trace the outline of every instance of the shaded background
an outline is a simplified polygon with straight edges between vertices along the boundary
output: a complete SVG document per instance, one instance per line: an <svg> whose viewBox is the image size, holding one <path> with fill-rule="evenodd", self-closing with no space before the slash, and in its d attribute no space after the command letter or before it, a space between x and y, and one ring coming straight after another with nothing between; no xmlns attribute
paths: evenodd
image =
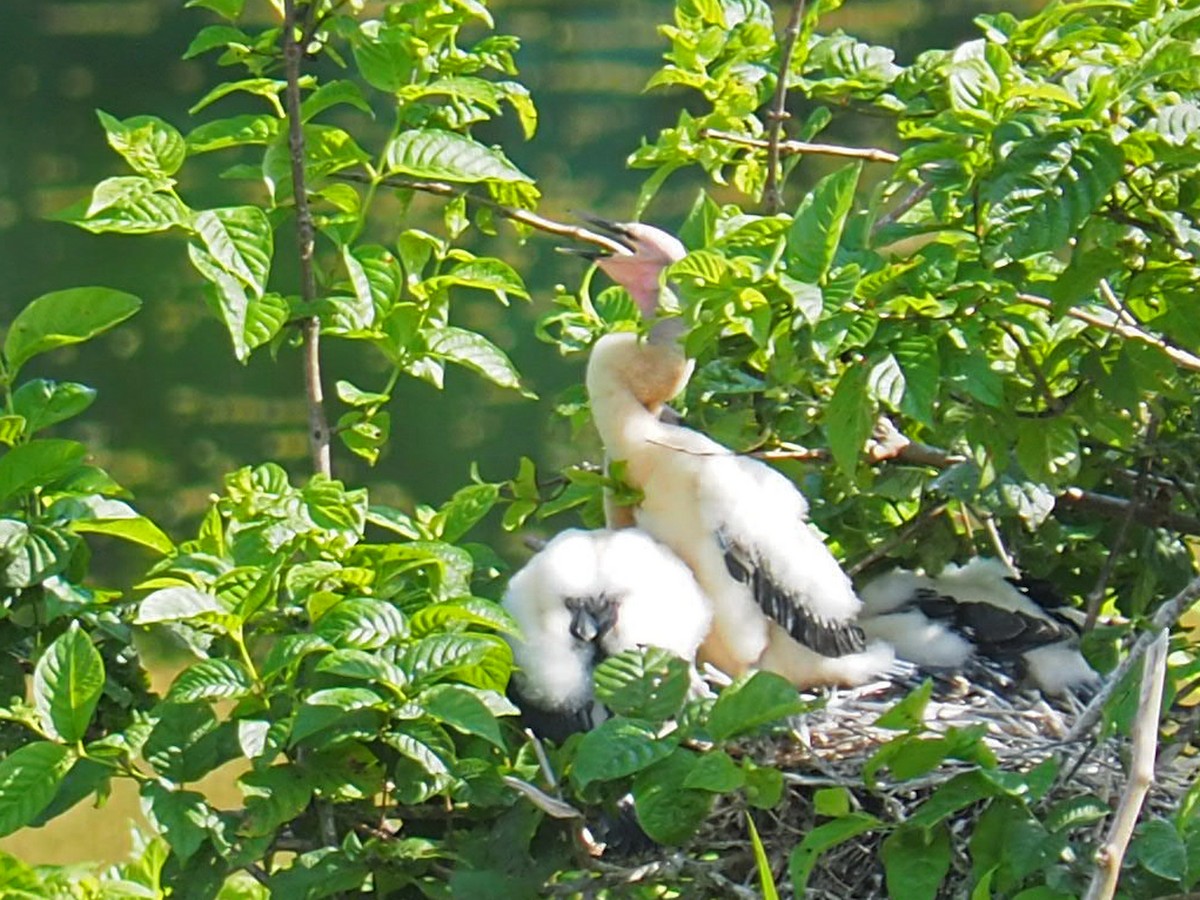
<svg viewBox="0 0 1200 900"><path fill-rule="evenodd" d="M102 177L126 173L121 159L108 148L94 109L123 118L148 112L186 132L207 118L263 109L261 100L230 98L192 118L186 110L219 80L242 77L239 69L218 69L213 54L198 60L179 60L195 31L217 18L177 0L42 0L7 4L0 20L0 285L0 323L41 293L91 283L127 290L146 301L139 316L94 342L37 358L22 375L81 381L100 390L95 406L58 433L88 443L97 461L135 494L137 505L178 540L188 538L225 472L272 458L302 479L309 471L299 353L285 347L276 363L262 350L245 367L234 362L227 334L202 303L201 280L188 263L185 242L176 236L94 235L45 218L85 196ZM668 46L655 27L672 19L670 0L493 0L497 30L521 37L520 78L530 89L541 113L538 135L525 143L512 120L475 131L482 140L503 143L512 160L540 182L543 214L566 219L572 209L628 218L645 172L625 170L624 159L642 141L676 120L680 104L696 104L696 97L673 91L640 92ZM453 304L453 323L480 330L509 353L539 401L496 389L463 370L448 370L444 393L416 380L402 381L392 405L393 439L374 469L334 444L335 476L371 489L373 501L397 504L439 503L465 482L474 460L487 480L511 477L522 454L550 467L596 450L575 441L552 413L559 392L582 379L582 359L564 360L532 334L534 321L549 310L555 282L578 283L580 264L553 252L553 243L538 234L520 246L506 229L501 239L469 237L468 247L504 258L526 277L534 302L504 308L489 300L468 298ZM851 0L821 25L895 47L903 64L928 46L947 47L974 36L973 16L1002 7L1025 14L1037 0L941 3L937 0ZM118 813L112 809L47 832L25 832L1 844L31 862L121 857L128 847ZM238 158L217 152L186 163L179 191L194 209L258 200L258 188L216 177ZM385 377L364 349L325 341L325 381L328 394L339 377L371 390ZM698 177L679 172L668 181L646 218L669 227L677 225L696 194ZM107 544L94 560L100 579L125 586L146 561L133 550ZM890 144L890 122L853 122L855 142ZM374 152L375 125L353 112L342 124ZM477 538L495 541L511 560L521 551L489 521ZM420 200L413 212L437 229L436 205ZM276 235L280 259L290 256L290 229ZM275 288L295 290L293 273L282 271ZM379 239L402 226L383 221ZM126 796L113 801L126 810L137 804ZM812 175L802 162L800 182Z"/></svg>

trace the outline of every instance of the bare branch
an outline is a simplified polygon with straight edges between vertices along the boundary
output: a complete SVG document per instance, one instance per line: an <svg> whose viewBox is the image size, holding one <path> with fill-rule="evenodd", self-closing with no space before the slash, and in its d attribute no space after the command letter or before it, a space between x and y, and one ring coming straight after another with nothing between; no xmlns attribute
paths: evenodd
<svg viewBox="0 0 1200 900"><path fill-rule="evenodd" d="M763 195L768 214L778 213L783 207L782 187L779 181L780 144L783 122L788 116L786 105L789 73L796 42L799 36L805 8L805 0L793 0L790 16L781 41L781 53L775 93L768 113L767 172Z"/></svg>
<svg viewBox="0 0 1200 900"><path fill-rule="evenodd" d="M1200 597L1200 577L1196 577L1173 598L1159 607L1152 617L1149 630L1141 634L1132 646L1128 655L1106 678L1104 685L1080 715L1067 737L1067 741L1076 741L1082 738L1099 720L1105 706L1129 671L1147 651L1163 629L1171 629L1178 620Z"/></svg>
<svg viewBox="0 0 1200 900"><path fill-rule="evenodd" d="M993 515L988 514L981 517L986 531L998 558L1002 561L1012 576L1018 575L1011 553L1007 550Z"/></svg>
<svg viewBox="0 0 1200 900"><path fill-rule="evenodd" d="M1129 780L1110 825L1108 835L1096 854L1097 868L1084 900L1110 900L1116 892L1122 862L1146 795L1153 782L1162 694L1166 671L1168 632L1165 628L1154 633L1146 654L1140 689L1138 712L1132 727L1132 747Z"/></svg>
<svg viewBox="0 0 1200 900"><path fill-rule="evenodd" d="M933 183L923 181L916 185L897 203L895 207L879 217L870 229L872 237L885 228L895 223L907 212L927 197L933 191Z"/></svg>
<svg viewBox="0 0 1200 900"><path fill-rule="evenodd" d="M398 189L414 190L439 196L453 197L462 196L469 202L492 209L503 217L539 231L595 245L609 252L620 254L628 253L627 248L611 238L580 226L562 223L525 210L509 207L490 198L475 194L457 185L440 182L411 180L393 177L375 178L365 173L341 172L333 176L339 179L370 184L374 183Z"/></svg>
<svg viewBox="0 0 1200 900"><path fill-rule="evenodd" d="M893 164L899 161L899 157L892 152L877 148L856 148L837 145L788 140L778 142L778 150L781 155L811 154L858 159L873 162ZM762 149L770 149L769 141L736 134L714 129L702 129L699 136L735 144Z"/></svg>
<svg viewBox="0 0 1200 900"><path fill-rule="evenodd" d="M289 145L301 278L301 298L306 304L316 300L316 287L313 261L315 230L308 201L304 170L305 146L300 110L300 66L304 49L297 40L297 32L300 27L295 0L284 0L283 48L286 78L285 100L287 112ZM320 321L315 315L301 322L303 340L304 378L308 407L309 443L314 471L325 476L331 476L330 433L323 405L323 391L320 368Z"/></svg>
<svg viewBox="0 0 1200 900"><path fill-rule="evenodd" d="M1181 368L1200 372L1200 357L1184 349L1173 346L1160 337L1119 319L1116 313L1103 314L1100 310L1092 311L1077 307L1071 307L1065 310L1065 315L1086 323L1112 332L1125 339L1141 342L1157 348ZM1054 304L1050 299L1027 293L1019 293L1017 296L1020 301L1044 309L1053 310Z"/></svg>

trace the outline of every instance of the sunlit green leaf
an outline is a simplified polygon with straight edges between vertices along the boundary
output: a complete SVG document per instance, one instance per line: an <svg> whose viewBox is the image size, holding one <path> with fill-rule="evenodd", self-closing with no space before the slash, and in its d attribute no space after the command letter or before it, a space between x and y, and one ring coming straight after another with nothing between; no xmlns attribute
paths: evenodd
<svg viewBox="0 0 1200 900"><path fill-rule="evenodd" d="M34 672L34 701L44 728L50 734L68 743L80 741L88 728L105 682L104 664L90 637L79 628L78 623L74 623L49 646L39 659Z"/></svg>
<svg viewBox="0 0 1200 900"><path fill-rule="evenodd" d="M29 358L56 348L88 340L112 328L138 311L142 301L130 294L102 287L81 287L44 294L26 305L17 315L10 326L4 342L4 353L12 377Z"/></svg>
<svg viewBox="0 0 1200 900"><path fill-rule="evenodd" d="M75 760L67 747L43 741L35 741L13 750L0 763L0 836L8 835L30 823L53 798L59 786Z"/></svg>

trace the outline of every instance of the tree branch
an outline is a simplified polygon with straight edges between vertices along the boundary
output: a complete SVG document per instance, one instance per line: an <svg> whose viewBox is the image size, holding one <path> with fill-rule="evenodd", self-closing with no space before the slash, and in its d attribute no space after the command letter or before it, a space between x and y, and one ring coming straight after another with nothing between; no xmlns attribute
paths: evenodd
<svg viewBox="0 0 1200 900"><path fill-rule="evenodd" d="M1116 313L1111 313L1107 316L1098 311L1094 312L1078 307L1071 307L1065 310L1065 315L1114 333L1123 338L1147 344L1158 349L1180 367L1193 371L1200 371L1200 357L1184 349L1173 346L1164 339L1141 328L1120 320ZM1017 298L1022 302L1048 310L1054 310L1054 304L1050 299L1027 293L1018 293Z"/></svg>
<svg viewBox="0 0 1200 900"><path fill-rule="evenodd" d="M778 213L783 207L782 187L779 182L780 144L783 122L788 116L786 109L789 73L796 42L799 36L805 8L805 0L793 0L790 17L782 37L780 62L775 93L768 113L767 172L763 195L767 211L771 215Z"/></svg>
<svg viewBox="0 0 1200 900"><path fill-rule="evenodd" d="M503 217L539 231L595 245L609 252L627 255L628 249L613 239L580 226L561 223L526 210L509 207L490 198L474 194L458 185L432 181L420 181L391 177L375 178L364 173L350 172L339 172L334 177L342 180L381 185L398 189L414 190L439 196L453 197L462 196L469 202L492 209Z"/></svg>
<svg viewBox="0 0 1200 900"><path fill-rule="evenodd" d="M300 27L295 0L284 0L283 48L286 78L285 96L288 126L288 134L301 278L301 299L307 304L314 302L317 294L313 261L315 232L308 201L304 170L305 144L300 112L300 67L304 49L297 41L297 32ZM330 434L323 404L323 391L320 367L320 320L313 315L301 323L303 342L304 380L308 406L309 443L313 468L316 473L331 476Z"/></svg>
<svg viewBox="0 0 1200 900"><path fill-rule="evenodd" d="M884 558L896 548L905 544L926 527L947 509L948 503L941 503L920 513L912 519L898 532L889 539L880 544L845 570L847 575L854 577L876 562Z"/></svg>
<svg viewBox="0 0 1200 900"><path fill-rule="evenodd" d="M889 151L877 148L858 148L820 143L803 142L794 140L783 140L777 144L780 155L810 154L859 159L868 161L892 164L898 162L899 156ZM715 129L702 129L699 136L736 144L762 149L770 149L770 141L735 134Z"/></svg>
<svg viewBox="0 0 1200 900"><path fill-rule="evenodd" d="M1173 598L1159 607L1151 618L1150 629L1140 635L1131 648L1127 657L1107 676L1103 687L1088 704L1065 739L1069 742L1080 740L1099 720L1104 708L1120 683L1130 670L1147 651L1161 630L1173 627L1181 616L1200 598L1200 577L1196 577Z"/></svg>
<svg viewBox="0 0 1200 900"><path fill-rule="evenodd" d="M1162 695L1166 671L1168 633L1165 628L1153 633L1146 655L1140 689L1138 712L1132 727L1132 747L1129 780L1110 825L1108 835L1096 854L1097 868L1084 900L1109 900L1116 892L1122 862L1146 795L1153 781Z"/></svg>

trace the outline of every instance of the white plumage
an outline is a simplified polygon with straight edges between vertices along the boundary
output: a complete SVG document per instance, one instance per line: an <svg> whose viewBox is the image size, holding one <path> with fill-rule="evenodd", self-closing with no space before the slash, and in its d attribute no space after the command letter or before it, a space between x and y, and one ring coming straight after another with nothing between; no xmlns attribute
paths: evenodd
<svg viewBox="0 0 1200 900"><path fill-rule="evenodd" d="M733 677L755 667L776 671L800 686L825 683L858 684L886 669L893 660L892 650L880 642L869 647L854 620L861 606L849 580L807 521L807 502L791 482L765 464L741 457L693 430L659 421L660 408L686 385L692 367L678 341L682 331L677 319L657 323L646 340L627 333L604 336L593 348L587 371L587 388L596 425L609 458L626 461L626 478L644 494L635 514L638 525L676 552L690 567L715 608L714 627L703 646L702 657ZM629 248L630 254L598 258L599 266L629 291L646 316L656 312L663 289L658 281L664 267L686 253L677 240L659 230L636 224L611 226L613 231Z"/></svg>
<svg viewBox="0 0 1200 900"><path fill-rule="evenodd" d="M584 531L571 528L555 537L510 579L503 603L522 631L522 640L510 639L518 669L513 678L523 700L550 714L570 719L588 713L592 704L592 671L605 658L635 647L657 646L692 662L712 619L711 607L688 568L670 551L638 529Z"/></svg>
<svg viewBox="0 0 1200 900"><path fill-rule="evenodd" d="M890 642L900 658L931 668L959 669L976 656L1001 662L1016 662L1030 681L1048 695L1093 687L1100 679L1078 650L1078 629L1072 614L1079 612L1063 606L1047 607L1036 601L1000 560L975 557L963 566L949 564L936 578L897 568L865 585L860 592L865 608L860 624L867 635Z"/></svg>

